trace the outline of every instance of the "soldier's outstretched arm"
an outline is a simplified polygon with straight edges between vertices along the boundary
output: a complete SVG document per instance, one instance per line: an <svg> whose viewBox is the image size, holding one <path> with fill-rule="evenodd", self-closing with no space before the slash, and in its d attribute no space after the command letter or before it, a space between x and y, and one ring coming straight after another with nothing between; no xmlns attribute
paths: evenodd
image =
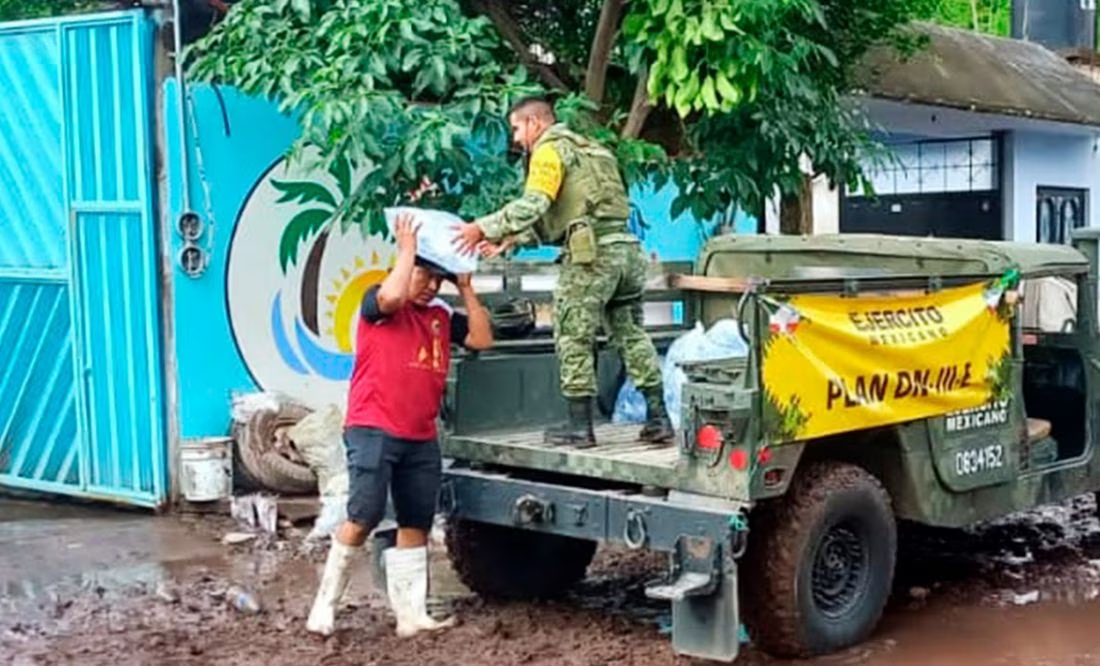
<svg viewBox="0 0 1100 666"><path fill-rule="evenodd" d="M532 154L524 194L499 210L460 227L454 240L460 251L472 253L481 241L485 240L496 244L508 236L521 236L528 240L530 236L525 235L549 209L558 195L564 176L564 166L560 155L551 143L540 145Z"/></svg>
<svg viewBox="0 0 1100 666"><path fill-rule="evenodd" d="M508 236L518 236L530 230L550 207L552 200L542 192L528 190L519 198L510 202L498 211L473 221L483 232L485 239L496 242Z"/></svg>

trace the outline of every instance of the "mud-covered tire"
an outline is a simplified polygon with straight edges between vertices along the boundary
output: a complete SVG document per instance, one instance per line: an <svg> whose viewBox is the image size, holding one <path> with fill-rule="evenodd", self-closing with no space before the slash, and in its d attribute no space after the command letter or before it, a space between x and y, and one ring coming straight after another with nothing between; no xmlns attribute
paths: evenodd
<svg viewBox="0 0 1100 666"><path fill-rule="evenodd" d="M896 525L889 497L877 479L859 466L836 462L811 463L801 470L785 496L760 506L751 518L749 544L742 563L742 613L751 638L761 649L776 657L805 657L830 653L862 642L873 632L881 617L892 588L897 548Z"/></svg>
<svg viewBox="0 0 1100 666"><path fill-rule="evenodd" d="M560 595L584 578L597 546L595 541L586 540L459 519L451 519L446 530L446 545L453 568L462 583L482 598L496 600L527 600L552 598Z"/></svg>
<svg viewBox="0 0 1100 666"><path fill-rule="evenodd" d="M318 481L315 474L307 465L289 459L275 449L275 442L280 430L292 426L311 412L307 407L290 402L281 405L279 411L258 410L252 414L246 423L235 422L233 426L235 483L243 490L265 490L290 495L310 494L318 492Z"/></svg>

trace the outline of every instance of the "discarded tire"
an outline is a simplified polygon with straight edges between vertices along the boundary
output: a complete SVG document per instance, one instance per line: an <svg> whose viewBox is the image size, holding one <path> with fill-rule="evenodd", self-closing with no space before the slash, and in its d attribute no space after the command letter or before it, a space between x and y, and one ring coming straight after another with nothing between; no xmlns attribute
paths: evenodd
<svg viewBox="0 0 1100 666"><path fill-rule="evenodd" d="M750 636L765 651L777 657L805 657L833 652L862 642L873 632L880 619L892 587L897 547L896 525L888 496L877 479L862 468L842 462L809 463L799 474L785 497L764 505L752 517L750 538L739 578L744 581L742 610Z"/></svg>
<svg viewBox="0 0 1100 666"><path fill-rule="evenodd" d="M234 449L234 466L237 473L236 485L247 490L266 490L289 495L317 493L318 481L314 473L293 449L293 443L285 436L285 431L311 412L308 408L294 403L282 402L278 412L259 410L253 412L245 423L233 422L233 432L236 442Z"/></svg>
<svg viewBox="0 0 1100 666"><path fill-rule="evenodd" d="M463 584L483 598L503 600L526 600L551 598L561 594L583 579L596 550L597 542L459 519L451 519L446 530L446 545L453 568Z"/></svg>

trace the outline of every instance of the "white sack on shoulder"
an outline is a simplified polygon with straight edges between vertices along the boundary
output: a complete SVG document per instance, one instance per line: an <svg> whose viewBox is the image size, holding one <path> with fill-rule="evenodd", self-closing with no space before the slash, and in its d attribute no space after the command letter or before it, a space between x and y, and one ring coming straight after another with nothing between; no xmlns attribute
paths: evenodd
<svg viewBox="0 0 1100 666"><path fill-rule="evenodd" d="M414 225L420 225L417 237L418 254L455 274L473 273L477 270L478 261L476 256L465 256L458 253L452 243L455 233L453 227L464 222L463 218L446 211L413 207L394 207L384 209L384 214L389 228L392 234L398 215L406 212L413 215Z"/></svg>

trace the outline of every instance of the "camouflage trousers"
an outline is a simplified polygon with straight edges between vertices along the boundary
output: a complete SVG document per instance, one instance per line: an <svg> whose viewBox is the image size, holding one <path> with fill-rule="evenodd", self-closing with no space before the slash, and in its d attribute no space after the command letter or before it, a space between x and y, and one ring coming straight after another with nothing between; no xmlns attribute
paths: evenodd
<svg viewBox="0 0 1100 666"><path fill-rule="evenodd" d="M597 334L602 323L606 327L611 343L620 354L629 376L640 390L661 385L661 375L655 346L643 327L643 297L648 263L639 244L627 242L600 245L594 263L586 265L570 264L567 259L563 262L554 296L554 339L560 366L560 382L562 394L567 398L595 396L597 389L595 362L595 347Z"/></svg>

